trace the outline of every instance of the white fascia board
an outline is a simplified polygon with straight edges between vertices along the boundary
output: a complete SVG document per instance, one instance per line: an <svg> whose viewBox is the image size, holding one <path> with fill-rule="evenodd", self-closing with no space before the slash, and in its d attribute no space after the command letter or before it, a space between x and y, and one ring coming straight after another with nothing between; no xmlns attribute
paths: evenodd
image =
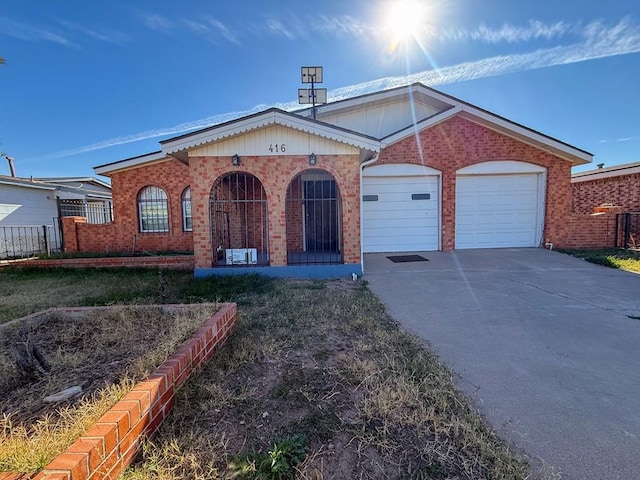
<svg viewBox="0 0 640 480"><path fill-rule="evenodd" d="M249 117L202 132L185 136L163 144L163 152L167 155L173 154L208 143L216 141L270 125L280 125L365 149L379 151L380 143L375 139L338 129L331 125L311 121L305 118L276 111Z"/></svg>
<svg viewBox="0 0 640 480"><path fill-rule="evenodd" d="M461 111L461 106L456 106L434 115L391 135L381 140L382 146L384 148L403 139L414 135L418 132L433 126L455 115Z"/></svg>
<svg viewBox="0 0 640 480"><path fill-rule="evenodd" d="M111 185L108 183L98 179L94 177L41 177L39 178L34 178L34 180L45 183L49 184L53 184L67 186L68 183L93 183L108 189L111 190ZM82 188L81 186L76 188Z"/></svg>
<svg viewBox="0 0 640 480"><path fill-rule="evenodd" d="M95 174L108 175L116 171L129 168L136 167L149 163L164 159L168 156L162 152L156 152L149 154L140 156L108 164L106 164L94 167Z"/></svg>
<svg viewBox="0 0 640 480"><path fill-rule="evenodd" d="M632 167L615 168L611 166L609 171L591 171L578 173L573 175L571 181L573 183L583 182L628 175L636 174L640 173L640 165Z"/></svg>
<svg viewBox="0 0 640 480"><path fill-rule="evenodd" d="M461 107L463 112L478 119L478 123L518 139L526 139L530 140L532 144L538 148L543 145L553 149L550 153L568 160L577 165L591 163L593 160L593 155L581 150L529 129L497 116L465 104ZM473 122L474 118L465 117Z"/></svg>
<svg viewBox="0 0 640 480"><path fill-rule="evenodd" d="M59 183L75 182L84 183L94 183L101 186L106 188L111 189L111 185L108 183L94 177L71 177L56 181ZM43 181L50 181L55 183L55 180L49 180L43 179Z"/></svg>
<svg viewBox="0 0 640 480"><path fill-rule="evenodd" d="M6 179L0 179L0 184L26 188L38 189L43 190L57 190L58 187L52 185L42 184L37 184L31 183L27 181L14 181Z"/></svg>

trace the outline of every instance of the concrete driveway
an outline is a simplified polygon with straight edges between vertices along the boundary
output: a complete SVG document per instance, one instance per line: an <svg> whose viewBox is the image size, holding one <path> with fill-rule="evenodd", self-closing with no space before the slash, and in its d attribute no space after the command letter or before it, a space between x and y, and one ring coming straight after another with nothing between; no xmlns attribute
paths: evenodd
<svg viewBox="0 0 640 480"><path fill-rule="evenodd" d="M387 305L391 315L406 328L426 340L459 375L459 382L501 436L530 456L536 472L550 465L566 479L587 480L640 479L640 275L610 269L544 249L500 249L421 253L429 262L393 263L383 254L365 254L365 277L371 288Z"/></svg>

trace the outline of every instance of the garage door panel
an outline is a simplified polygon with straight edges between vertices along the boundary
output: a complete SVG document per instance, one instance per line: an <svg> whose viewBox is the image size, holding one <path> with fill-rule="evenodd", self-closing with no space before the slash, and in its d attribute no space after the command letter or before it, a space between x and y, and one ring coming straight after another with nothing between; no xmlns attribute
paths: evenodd
<svg viewBox="0 0 640 480"><path fill-rule="evenodd" d="M402 222L392 219L385 219L373 220L365 224L363 231L375 234L375 231L379 231L382 229L387 229L391 231L397 231L399 236L404 231L416 229L424 235L424 228L434 228L438 226L437 218L426 218L425 218L410 222Z"/></svg>
<svg viewBox="0 0 640 480"><path fill-rule="evenodd" d="M378 203L378 205L372 206L366 204L370 202L364 202L365 214L381 212L412 212L414 218L418 212L438 212L438 206L436 201L428 201L427 202L421 201L421 204L417 204L417 201L411 202L387 202L383 201Z"/></svg>
<svg viewBox="0 0 640 480"><path fill-rule="evenodd" d="M416 191L411 193L403 192L395 193L377 194L377 200L366 200L362 203L378 203L379 206L386 205L394 206L394 208L412 208L429 207L430 201L432 204L437 197L433 192ZM429 194L430 198L426 199L412 199L412 194ZM372 195L366 193L363 195ZM422 206L418 204L422 202Z"/></svg>
<svg viewBox="0 0 640 480"><path fill-rule="evenodd" d="M367 251L368 253L385 252L389 252L388 246L391 241L396 247L391 251L398 252L425 251L424 246L424 237L404 237L400 239L396 239L395 237L384 238L384 237L377 238L370 243ZM430 239L433 242L437 242L437 236Z"/></svg>
<svg viewBox="0 0 640 480"><path fill-rule="evenodd" d="M439 246L439 213L438 176L387 176L383 177L364 177L362 195L375 196L373 201L363 201L363 226L363 251L368 252L416 251L425 250L437 250ZM414 194L428 194L429 199L415 199Z"/></svg>
<svg viewBox="0 0 640 480"><path fill-rule="evenodd" d="M423 243L424 235L407 235L400 237L396 235L390 235L388 236L377 236L372 238L370 244L380 246L387 245L391 240L398 245L402 245L419 244ZM437 236L430 236L431 240L437 240Z"/></svg>
<svg viewBox="0 0 640 480"><path fill-rule="evenodd" d="M536 174L458 176L456 183L456 248L532 247L537 245L540 205L539 185L540 175Z"/></svg>

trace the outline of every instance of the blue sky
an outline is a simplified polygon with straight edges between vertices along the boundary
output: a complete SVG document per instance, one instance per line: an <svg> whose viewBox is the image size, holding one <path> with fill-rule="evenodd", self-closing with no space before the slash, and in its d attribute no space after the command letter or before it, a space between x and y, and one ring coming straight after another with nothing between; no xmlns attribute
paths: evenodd
<svg viewBox="0 0 640 480"><path fill-rule="evenodd" d="M294 109L302 65L322 65L330 100L418 81L595 154L593 167L602 161L608 166L640 160L640 11L636 0L581 1L447 0L417 0L417 13L400 31L412 33L400 41L389 22L395 2L378 0L268 1L176 1L66 0L54 1L0 0L0 54L7 63L0 66L0 150L14 157L18 176L93 176L93 166L159 150L158 140L273 106ZM6 162L0 162L0 174L9 174Z"/></svg>

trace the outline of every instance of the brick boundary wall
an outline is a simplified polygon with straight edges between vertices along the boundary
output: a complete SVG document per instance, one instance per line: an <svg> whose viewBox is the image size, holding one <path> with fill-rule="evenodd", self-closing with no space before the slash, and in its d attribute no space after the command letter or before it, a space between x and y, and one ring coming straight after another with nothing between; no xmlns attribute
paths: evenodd
<svg viewBox="0 0 640 480"><path fill-rule="evenodd" d="M55 268L106 268L121 267L144 268L164 268L180 270L194 270L194 257L191 255L179 255L171 256L113 257L85 258L57 259L44 259L24 260L13 262L8 262L4 265Z"/></svg>
<svg viewBox="0 0 640 480"><path fill-rule="evenodd" d="M167 416L175 401L175 393L191 375L203 368L217 350L226 340L237 318L237 305L228 302L195 332L193 336L147 378L139 383L98 420L96 424L40 472L32 476L20 473L0 473L0 480L32 479L37 480L97 480L106 479L115 480L133 461L141 447L143 439L153 435Z"/></svg>
<svg viewBox="0 0 640 480"><path fill-rule="evenodd" d="M599 213L588 215L570 215L567 219L567 234L565 240L556 246L562 248L594 249L599 248L612 248L615 244L615 228L616 218L615 214Z"/></svg>
<svg viewBox="0 0 640 480"><path fill-rule="evenodd" d="M623 211L622 207L611 205L604 205L593 208L593 213L585 215L577 214L572 214L567 217L563 241L553 245L562 248L576 248L583 249L610 248L615 246L616 214Z"/></svg>
<svg viewBox="0 0 640 480"><path fill-rule="evenodd" d="M613 177L589 180L577 181L581 177L575 177L571 185L572 199L572 211L577 214L588 214L596 207L605 203L622 207L622 211L631 212L640 211L640 173L628 175L621 175Z"/></svg>

